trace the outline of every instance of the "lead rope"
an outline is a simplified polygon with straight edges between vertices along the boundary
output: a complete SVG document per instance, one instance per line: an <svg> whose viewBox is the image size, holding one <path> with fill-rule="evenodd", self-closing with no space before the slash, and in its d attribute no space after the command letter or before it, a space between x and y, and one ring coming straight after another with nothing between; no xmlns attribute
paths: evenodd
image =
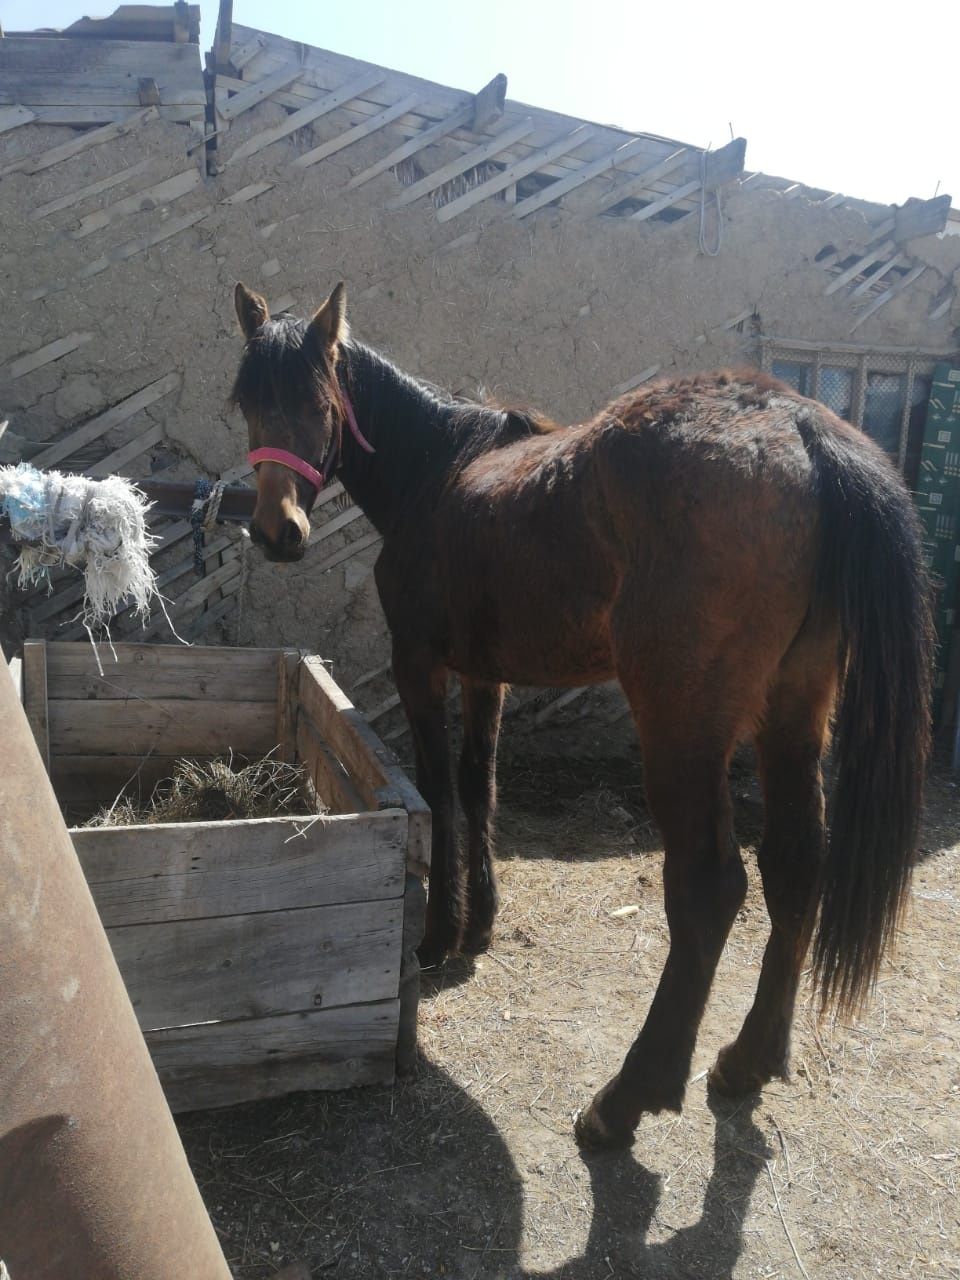
<svg viewBox="0 0 960 1280"><path fill-rule="evenodd" d="M219 517L219 512L226 484L222 479L212 483L205 479L199 477L196 482L194 499L191 507L190 522L193 532L194 554L194 570L198 577L206 577L206 569L204 553L205 545L205 535L212 531Z"/></svg>

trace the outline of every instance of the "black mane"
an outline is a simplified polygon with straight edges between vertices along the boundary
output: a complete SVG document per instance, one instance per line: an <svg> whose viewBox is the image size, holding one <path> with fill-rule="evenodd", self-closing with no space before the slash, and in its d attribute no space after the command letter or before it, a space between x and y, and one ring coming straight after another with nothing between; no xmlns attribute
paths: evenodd
<svg viewBox="0 0 960 1280"><path fill-rule="evenodd" d="M284 315L265 323L247 343L230 397L230 404L275 420L278 413L290 438L282 442L309 459L320 457L319 441L307 439L304 424L332 404L339 410L333 416L335 438L326 448L340 451L339 475L347 489L381 532L396 521L411 502L431 501L455 471L480 454L528 436L555 430L554 423L523 409L495 407L453 397L405 373L379 353L349 337L341 344L334 377L323 352L316 350L307 321ZM368 456L343 428L345 416L342 393L348 395L363 434L376 451Z"/></svg>
<svg viewBox="0 0 960 1280"><path fill-rule="evenodd" d="M296 421L302 414L305 407L319 407L331 396L329 381L308 336L308 322L292 316L281 315L262 326L247 342L229 400L232 407L253 406L259 409L277 408L284 418Z"/></svg>

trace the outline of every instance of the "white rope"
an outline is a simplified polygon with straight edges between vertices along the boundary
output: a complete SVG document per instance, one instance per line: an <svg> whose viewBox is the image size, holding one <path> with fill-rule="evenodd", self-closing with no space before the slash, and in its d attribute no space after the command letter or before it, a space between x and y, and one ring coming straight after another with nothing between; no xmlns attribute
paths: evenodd
<svg viewBox="0 0 960 1280"><path fill-rule="evenodd" d="M78 616L93 640L94 630L109 632L108 621L129 601L140 619L146 621L154 598L160 598L149 555L159 540L147 529L148 499L126 479L114 475L101 480L53 472L45 473L22 463L15 467L0 467L0 513L8 518L14 539L21 545L18 563L20 587L28 587L46 581L50 586L49 569L69 565L84 574L84 599Z"/></svg>
<svg viewBox="0 0 960 1280"><path fill-rule="evenodd" d="M203 527L206 532L211 532L218 520L221 503L226 486L226 481L218 480L213 485L206 501L206 511L203 522Z"/></svg>
<svg viewBox="0 0 960 1280"><path fill-rule="evenodd" d="M718 256L722 248L724 228L724 224L720 189L717 187L714 192L716 205L717 217L716 243L714 248L710 248L706 242L706 195L705 186L707 157L708 151L704 150L701 154L700 161L699 223L698 240L700 252L707 256L714 257Z"/></svg>

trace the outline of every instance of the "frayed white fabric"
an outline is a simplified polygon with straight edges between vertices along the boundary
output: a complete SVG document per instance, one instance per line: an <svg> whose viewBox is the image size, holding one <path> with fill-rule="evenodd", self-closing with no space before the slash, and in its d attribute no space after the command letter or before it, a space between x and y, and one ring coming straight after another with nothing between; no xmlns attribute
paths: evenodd
<svg viewBox="0 0 960 1280"><path fill-rule="evenodd" d="M131 603L138 617L147 619L153 599L159 598L156 576L150 564L150 553L158 541L148 530L145 518L150 505L146 497L124 478L113 476L98 480L55 472L42 472L24 463L17 466L0 467L0 513L8 517L13 537L21 546L18 564L20 586L31 586L46 579L51 568L69 564L84 574L85 594L79 617L92 637L94 629L103 630L120 608Z"/></svg>

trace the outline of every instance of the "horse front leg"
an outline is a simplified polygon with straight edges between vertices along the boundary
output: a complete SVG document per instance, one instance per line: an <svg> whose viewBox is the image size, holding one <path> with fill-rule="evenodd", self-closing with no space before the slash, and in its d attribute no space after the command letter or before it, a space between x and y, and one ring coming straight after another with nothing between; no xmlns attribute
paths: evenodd
<svg viewBox="0 0 960 1280"><path fill-rule="evenodd" d="M454 794L446 708L447 669L428 654L394 645L393 660L395 682L410 725L415 751L417 787L432 811L432 844L425 933L418 951L421 966L428 967L441 964L448 954L458 949L466 920L466 899L463 868L456 839Z"/></svg>
<svg viewBox="0 0 960 1280"><path fill-rule="evenodd" d="M463 717L463 744L459 769L459 793L468 828L468 880L467 921L461 948L469 955L485 951L489 945L499 902L493 858L493 828L496 800L496 753L504 695L504 685L483 683L463 677L461 681Z"/></svg>

